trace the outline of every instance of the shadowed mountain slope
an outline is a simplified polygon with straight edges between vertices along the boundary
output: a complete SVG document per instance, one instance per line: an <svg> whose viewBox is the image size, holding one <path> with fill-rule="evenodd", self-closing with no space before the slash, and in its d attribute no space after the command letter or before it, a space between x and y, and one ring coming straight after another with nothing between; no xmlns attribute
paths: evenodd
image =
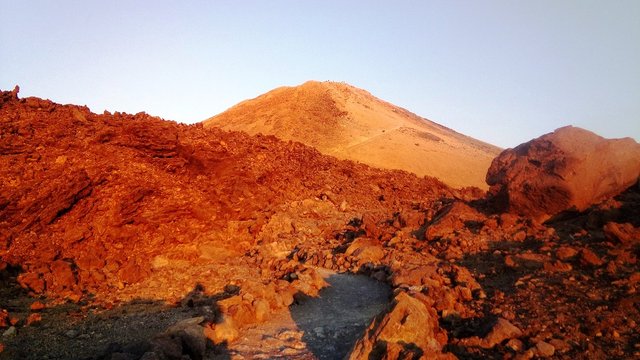
<svg viewBox="0 0 640 360"><path fill-rule="evenodd" d="M380 168L405 170L416 174L436 177L453 187L475 186L484 189L488 188L485 182L486 172L492 160L501 151L497 147L461 134L375 97L366 91L343 83L309 81L299 86L278 88L256 98L242 102L224 112L205 121L205 127L218 127L229 130L245 131L250 134L270 134L285 140L298 141L314 147L324 154L357 161Z"/></svg>

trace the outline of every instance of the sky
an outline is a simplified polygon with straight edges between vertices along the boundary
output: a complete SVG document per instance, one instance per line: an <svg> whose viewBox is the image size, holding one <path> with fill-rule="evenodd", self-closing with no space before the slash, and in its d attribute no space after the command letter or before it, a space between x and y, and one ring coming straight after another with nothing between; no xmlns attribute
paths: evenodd
<svg viewBox="0 0 640 360"><path fill-rule="evenodd" d="M117 111L132 113L143 111L166 119L189 123L199 122L238 103L283 85L294 86L309 80L343 81L364 89L378 97L465 134L502 147L512 147L565 125L581 126L606 137L632 137L640 141L640 1L634 0L426 1L327 0L203 1L58 0L54 1L0 0L0 89L10 90L19 83L21 97L36 96L62 103L86 105L94 112Z"/></svg>

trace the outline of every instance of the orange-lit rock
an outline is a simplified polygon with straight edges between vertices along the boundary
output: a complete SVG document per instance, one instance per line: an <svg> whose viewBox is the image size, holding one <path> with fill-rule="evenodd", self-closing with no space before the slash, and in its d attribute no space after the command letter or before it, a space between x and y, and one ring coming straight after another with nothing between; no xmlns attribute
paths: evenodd
<svg viewBox="0 0 640 360"><path fill-rule="evenodd" d="M39 301L34 301L30 306L30 310L38 312L37 311L43 310L46 306L43 303Z"/></svg>
<svg viewBox="0 0 640 360"><path fill-rule="evenodd" d="M0 312L0 328L4 328L9 326L10 324L10 317L8 311L4 309L1 309Z"/></svg>
<svg viewBox="0 0 640 360"><path fill-rule="evenodd" d="M450 358L442 353L442 345L437 341L438 334L442 331L439 327L435 310L428 308L425 304L406 293L402 292L395 297L393 308L389 313L374 322L367 331L367 335L361 340L357 342L350 355L350 359L361 359L374 357L392 359L410 358L423 356L429 358Z"/></svg>
<svg viewBox="0 0 640 360"><path fill-rule="evenodd" d="M42 320L42 315L38 313L33 313L29 315L26 320L26 325L29 326L34 325L41 322Z"/></svg>
<svg viewBox="0 0 640 360"><path fill-rule="evenodd" d="M490 191L497 206L507 211L544 221L564 210L573 209L582 211L592 205L622 192L637 182L640 175L640 145L630 138L608 140L584 129L567 126L503 152L493 161L486 178L487 182L491 187Z"/></svg>

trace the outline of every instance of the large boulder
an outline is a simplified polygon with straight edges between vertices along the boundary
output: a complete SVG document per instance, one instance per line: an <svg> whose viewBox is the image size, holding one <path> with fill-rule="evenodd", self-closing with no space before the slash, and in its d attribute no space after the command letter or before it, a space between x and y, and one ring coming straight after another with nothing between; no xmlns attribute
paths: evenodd
<svg viewBox="0 0 640 360"><path fill-rule="evenodd" d="M492 163L487 175L486 182L491 186L489 195L495 202L499 210L530 217L539 221L544 221L564 210L572 209L583 211L591 205L618 194L636 183L640 174L640 145L630 138L616 139L605 139L589 131L577 127L567 126L511 149L504 150Z"/></svg>

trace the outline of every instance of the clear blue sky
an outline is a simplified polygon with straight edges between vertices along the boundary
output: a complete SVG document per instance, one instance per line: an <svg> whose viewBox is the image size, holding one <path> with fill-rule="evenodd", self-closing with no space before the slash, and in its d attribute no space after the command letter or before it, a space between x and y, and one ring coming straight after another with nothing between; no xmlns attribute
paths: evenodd
<svg viewBox="0 0 640 360"><path fill-rule="evenodd" d="M19 83L22 96L39 96L63 103L87 104L94 112L108 111L143 112L187 123L198 122L246 99L283 85L296 85L310 79L344 81L367 90L377 96L468 135L508 148L564 125L575 124L608 137L630 136L640 141L640 1L542 0L520 1L200 1L68 1L0 0L0 88L7 90Z"/></svg>

